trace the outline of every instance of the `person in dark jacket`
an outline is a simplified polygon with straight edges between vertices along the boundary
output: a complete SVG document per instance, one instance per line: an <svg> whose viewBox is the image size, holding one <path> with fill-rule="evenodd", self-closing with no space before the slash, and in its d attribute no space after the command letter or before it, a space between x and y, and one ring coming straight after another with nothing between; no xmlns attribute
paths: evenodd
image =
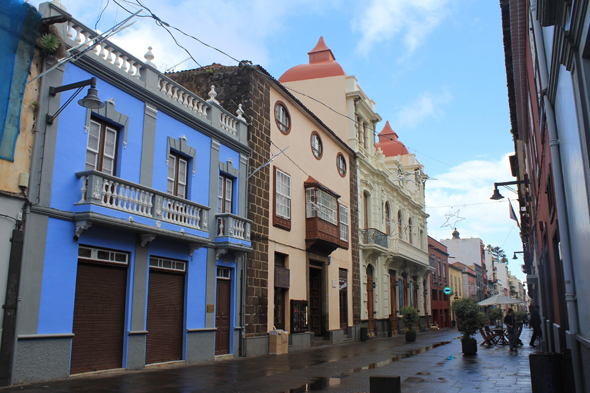
<svg viewBox="0 0 590 393"><path fill-rule="evenodd" d="M535 347L534 343L537 338L539 338L539 342L542 335L541 324L541 320L539 312L539 307L540 306L536 305L531 312L530 325L533 329L533 334L531 338L530 345L531 347Z"/></svg>
<svg viewBox="0 0 590 393"><path fill-rule="evenodd" d="M514 313L513 309L509 309L504 319L504 324L506 325L507 329L507 334L509 343L510 351L516 350L514 347L515 324L515 320Z"/></svg>

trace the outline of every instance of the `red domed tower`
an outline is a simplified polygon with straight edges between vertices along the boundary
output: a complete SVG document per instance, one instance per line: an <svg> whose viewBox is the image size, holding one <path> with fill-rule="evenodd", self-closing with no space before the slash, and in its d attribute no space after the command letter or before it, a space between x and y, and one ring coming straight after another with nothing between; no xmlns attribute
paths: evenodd
<svg viewBox="0 0 590 393"><path fill-rule="evenodd" d="M309 57L309 64L301 64L293 67L288 70L279 78L279 82L283 83L336 76L346 76L346 74L335 58L331 50L326 45L322 35L315 47L308 53Z"/></svg>
<svg viewBox="0 0 590 393"><path fill-rule="evenodd" d="M399 141L398 136L392 129L388 121L387 121L382 131L378 135L379 141L376 145L376 149L381 148L381 149L386 157L392 157L400 155L405 155L409 154L408 150L403 143Z"/></svg>

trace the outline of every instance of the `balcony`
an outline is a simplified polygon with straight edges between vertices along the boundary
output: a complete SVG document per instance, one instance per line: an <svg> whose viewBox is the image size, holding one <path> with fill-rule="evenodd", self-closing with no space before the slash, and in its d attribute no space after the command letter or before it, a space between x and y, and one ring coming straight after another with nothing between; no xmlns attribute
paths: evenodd
<svg viewBox="0 0 590 393"><path fill-rule="evenodd" d="M216 214L217 228L216 241L219 242L225 241L242 243L240 241L250 243L251 221L229 213Z"/></svg>
<svg viewBox="0 0 590 393"><path fill-rule="evenodd" d="M131 223L145 224L163 230L170 230L184 234L191 234L203 237L208 237L208 216L210 208L142 185L96 171L92 170L75 173L78 178L82 178L81 200L75 205L79 207L87 205L95 206L100 209L89 208L91 212L122 219ZM179 232L177 227L181 227ZM101 210L105 208L110 210Z"/></svg>
<svg viewBox="0 0 590 393"><path fill-rule="evenodd" d="M384 233L378 230L373 228L368 229L360 230L360 238L361 242L365 245L376 245L384 248L388 248L388 236Z"/></svg>
<svg viewBox="0 0 590 393"><path fill-rule="evenodd" d="M394 237L389 237L389 251L396 255L404 258L404 259L418 262L423 263L424 266L429 266L429 257L427 252L405 241L405 240Z"/></svg>
<svg viewBox="0 0 590 393"><path fill-rule="evenodd" d="M318 254L327 256L333 252L337 247L348 248L348 243L340 239L339 234L339 227L326 221L317 217L308 217L306 220L306 248L307 250Z"/></svg>

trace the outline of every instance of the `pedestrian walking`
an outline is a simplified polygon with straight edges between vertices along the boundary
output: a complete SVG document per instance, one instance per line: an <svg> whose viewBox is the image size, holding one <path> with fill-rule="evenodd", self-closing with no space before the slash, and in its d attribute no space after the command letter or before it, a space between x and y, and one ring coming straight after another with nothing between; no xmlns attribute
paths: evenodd
<svg viewBox="0 0 590 393"><path fill-rule="evenodd" d="M539 307L540 306L536 305L531 312L530 324L533 329L533 334L530 341L530 345L531 347L535 347L534 343L537 338L539 338L539 343L542 336L541 324L541 320L539 312Z"/></svg>
<svg viewBox="0 0 590 393"><path fill-rule="evenodd" d="M507 334L509 343L510 351L517 350L514 348L515 322L514 311L510 308L507 313L507 314L504 319L504 324L506 325L507 329Z"/></svg>

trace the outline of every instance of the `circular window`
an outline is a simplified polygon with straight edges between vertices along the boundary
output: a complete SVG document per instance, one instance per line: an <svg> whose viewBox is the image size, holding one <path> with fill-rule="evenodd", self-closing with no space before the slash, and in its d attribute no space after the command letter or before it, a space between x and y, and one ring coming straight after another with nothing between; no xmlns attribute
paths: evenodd
<svg viewBox="0 0 590 393"><path fill-rule="evenodd" d="M313 131L311 137L311 146L314 157L319 160L322 156L323 152L322 142L319 134L315 131Z"/></svg>
<svg viewBox="0 0 590 393"><path fill-rule="evenodd" d="M345 177L347 168L346 167L346 161L344 157L341 153L338 153L337 158L337 168L339 173L341 177Z"/></svg>
<svg viewBox="0 0 590 393"><path fill-rule="evenodd" d="M286 135L290 133L291 126L290 121L290 116L285 104L278 100L275 105L275 118L276 124L279 129L282 133Z"/></svg>

